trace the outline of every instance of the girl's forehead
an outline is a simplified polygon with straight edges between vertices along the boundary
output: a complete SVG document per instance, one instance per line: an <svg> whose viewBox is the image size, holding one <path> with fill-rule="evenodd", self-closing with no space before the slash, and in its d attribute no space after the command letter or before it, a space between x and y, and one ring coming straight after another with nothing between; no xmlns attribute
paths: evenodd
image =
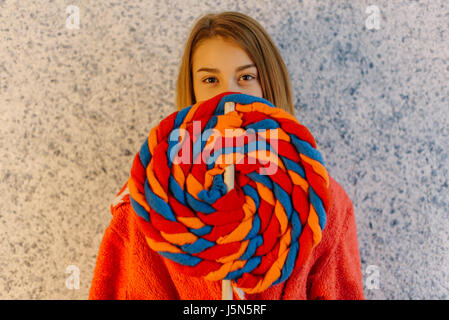
<svg viewBox="0 0 449 320"><path fill-rule="evenodd" d="M233 65L235 64L239 66L253 63L245 51L237 45L228 41L222 41L214 39L210 39L205 41L194 50L192 57L192 64L194 72L196 72L198 68L215 68L220 65Z"/></svg>

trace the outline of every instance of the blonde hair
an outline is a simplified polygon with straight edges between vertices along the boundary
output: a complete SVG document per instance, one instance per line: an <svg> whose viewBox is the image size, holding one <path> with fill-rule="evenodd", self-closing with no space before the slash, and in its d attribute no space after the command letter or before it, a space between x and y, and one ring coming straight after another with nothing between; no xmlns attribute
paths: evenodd
<svg viewBox="0 0 449 320"><path fill-rule="evenodd" d="M195 103L196 103L193 86L192 67L192 58L194 50L198 47L201 42L215 37L220 36L228 40L233 40L244 49L256 66L259 74L260 83L262 90L263 98L271 102L277 107L282 109L294 115L294 110L291 85L287 69L283 60L277 48L271 38L265 30L256 20L242 13L231 11L217 13L209 13L198 19L192 29L185 45L184 52L180 66L176 87L176 104L178 111Z"/></svg>

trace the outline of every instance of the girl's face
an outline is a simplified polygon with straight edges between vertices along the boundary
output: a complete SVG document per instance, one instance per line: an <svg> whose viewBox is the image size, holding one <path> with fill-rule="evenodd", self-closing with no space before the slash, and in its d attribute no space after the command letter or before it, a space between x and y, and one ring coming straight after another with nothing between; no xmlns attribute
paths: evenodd
<svg viewBox="0 0 449 320"><path fill-rule="evenodd" d="M229 91L238 92L263 98L257 69L253 62L243 49L233 42L227 41L220 37L206 40L195 49L192 58L192 64L193 84L196 101L201 101L209 99L221 93Z"/></svg>

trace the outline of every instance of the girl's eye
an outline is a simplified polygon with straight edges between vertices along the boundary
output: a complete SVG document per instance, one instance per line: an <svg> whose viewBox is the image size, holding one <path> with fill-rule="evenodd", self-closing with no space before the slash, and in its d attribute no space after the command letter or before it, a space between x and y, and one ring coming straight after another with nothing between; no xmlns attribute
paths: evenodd
<svg viewBox="0 0 449 320"><path fill-rule="evenodd" d="M205 79L202 81L206 83L210 83L212 82L207 82L208 79L215 79L215 77L209 77Z"/></svg>
<svg viewBox="0 0 449 320"><path fill-rule="evenodd" d="M247 79L250 80L255 79L253 78L256 78L251 75L247 74L242 76L243 77L248 76L252 78L252 79Z"/></svg>

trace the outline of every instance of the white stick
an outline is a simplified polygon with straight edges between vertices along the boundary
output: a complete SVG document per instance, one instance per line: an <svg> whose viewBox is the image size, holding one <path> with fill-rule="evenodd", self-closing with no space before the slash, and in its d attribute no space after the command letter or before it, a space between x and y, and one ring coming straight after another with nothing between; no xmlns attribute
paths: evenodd
<svg viewBox="0 0 449 320"><path fill-rule="evenodd" d="M230 190L234 188L234 164L232 164L225 168L224 173L224 182L227 187L227 191L229 192ZM233 300L233 291L232 287L231 282L230 280L222 280L222 300ZM226 113L231 112L235 110L235 103L233 102L226 102L225 105L224 113Z"/></svg>

